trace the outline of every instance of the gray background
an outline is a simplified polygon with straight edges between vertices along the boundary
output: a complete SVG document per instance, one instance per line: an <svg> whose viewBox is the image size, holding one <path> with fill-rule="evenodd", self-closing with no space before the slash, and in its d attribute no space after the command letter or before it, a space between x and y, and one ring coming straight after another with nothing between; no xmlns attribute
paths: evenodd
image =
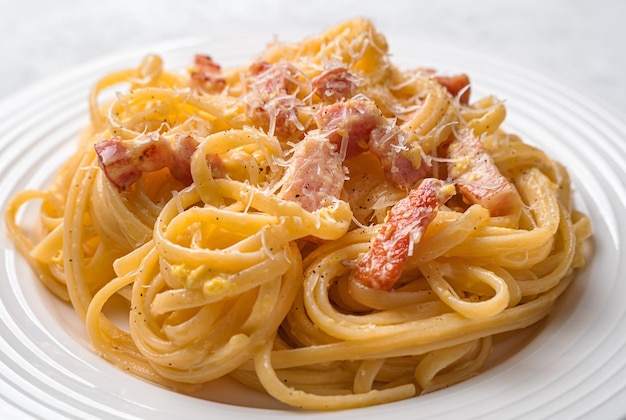
<svg viewBox="0 0 626 420"><path fill-rule="evenodd" d="M371 17L383 33L394 35L408 35L457 45L496 55L508 61L544 73L617 108L622 112L626 112L626 3L618 0L578 0L472 1L370 0L262 1L241 0L215 1L183 0L174 1L134 0L89 1L85 0L0 0L0 100L38 81L90 60L124 50L134 50L178 38L199 37L210 39L222 39L254 34L269 39L274 34L290 30L306 34L318 31L348 17L359 16Z"/></svg>

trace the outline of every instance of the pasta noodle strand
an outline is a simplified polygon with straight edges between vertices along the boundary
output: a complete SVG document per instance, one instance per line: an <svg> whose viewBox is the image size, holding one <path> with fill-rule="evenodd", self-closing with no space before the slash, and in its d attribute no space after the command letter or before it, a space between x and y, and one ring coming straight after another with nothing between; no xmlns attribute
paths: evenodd
<svg viewBox="0 0 626 420"><path fill-rule="evenodd" d="M468 75L443 75L427 67L405 70L393 63L385 37L366 19L352 19L297 43L272 43L245 67L224 69L209 56L198 54L187 71L167 70L160 56L148 55L139 66L105 75L94 86L89 97L90 123L81 134L76 150L45 189L16 193L5 209L6 228L16 247L48 290L73 306L95 351L120 369L160 385L192 395L206 383L227 375L294 408L336 410L398 401L450 386L482 372L500 334L526 328L547 317L587 256L584 245L592 230L589 218L572 207L573 188L565 167L505 128L505 103L494 96L472 99ZM25 214L38 213L39 225L26 224Z"/></svg>

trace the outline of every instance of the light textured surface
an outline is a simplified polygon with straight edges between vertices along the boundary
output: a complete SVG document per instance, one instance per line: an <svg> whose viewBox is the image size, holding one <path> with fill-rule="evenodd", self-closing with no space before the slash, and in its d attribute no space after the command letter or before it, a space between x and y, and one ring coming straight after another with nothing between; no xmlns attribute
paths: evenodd
<svg viewBox="0 0 626 420"><path fill-rule="evenodd" d="M17 92L28 85L82 63L123 50L147 48L164 41L193 37L224 39L254 34L269 40L273 34L288 33L307 34L321 30L341 20L355 16L371 17L383 32L390 35L407 35L461 46L489 53L546 74L626 111L626 30L623 25L626 14L626 3L619 0L537 0L515 1L484 0L479 2L456 0L431 1L397 0L388 2L364 0L321 0L305 2L275 0L265 1L230 0L222 1L181 0L174 2L146 0L109 0L105 1L61 0L52 1L36 0L3 1L0 16L0 52L1 56L0 99Z"/></svg>
<svg viewBox="0 0 626 420"><path fill-rule="evenodd" d="M188 37L216 40L254 36L269 41L273 34L311 34L352 16L371 17L383 33L456 45L468 51L479 51L534 70L614 106L619 114L626 115L626 31L623 27L626 2L581 0L525 1L418 1L318 0L313 2L232 0L211 4L207 1L106 0L0 0L0 145L6 146L0 154L0 204L23 185L39 185L55 171L82 125L83 94L65 85L39 83L95 59L128 51L152 52L151 46ZM546 341L535 340L517 354L522 363L501 366L481 376L476 384L402 404L346 413L345 418L387 418L409 412L440 413L439 419L454 411L475 418L503 418L507 404L524 409L525 418L623 418L626 411L626 319L622 300L626 286L621 275L626 261L623 216L626 207L624 120L593 112L604 109L559 86L540 91L521 75L501 79L522 81L519 87L506 82L502 94L529 91L512 116L512 127L544 142L545 149L558 153L572 169L581 195L595 221L596 247L601 252L545 330ZM0 292L0 418L22 418L26 412L41 418L103 416L133 413L139 418L189 418L207 412L203 400L189 399L130 380L120 382L110 366L90 351L81 325L66 306L60 310L39 287L29 287L36 279L18 263L5 235L0 235L2 273L6 273ZM469 54L461 54L469 68L480 68L482 74L493 74ZM49 104L66 103L63 111L46 114ZM276 411L260 410L254 413L265 419L279 416ZM27 91L26 100L2 102L7 97ZM332 418L334 413L312 413L320 418ZM544 133L556 136L555 143L543 139ZM487 88L496 83L483 77ZM233 407L222 405L224 412Z"/></svg>

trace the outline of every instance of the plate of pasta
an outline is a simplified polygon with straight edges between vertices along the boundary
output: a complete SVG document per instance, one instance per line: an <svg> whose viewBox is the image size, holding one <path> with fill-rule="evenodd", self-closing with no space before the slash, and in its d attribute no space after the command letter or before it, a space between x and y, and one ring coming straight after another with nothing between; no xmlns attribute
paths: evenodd
<svg viewBox="0 0 626 420"><path fill-rule="evenodd" d="M6 412L41 416L186 418L197 415L360 417L415 413L428 418L479 417L569 418L593 413L613 417L626 415L626 309L620 300L626 293L622 273L626 228L618 222L626 210L626 126L614 111L583 94L529 70L454 47L383 36L368 19L352 19L302 39L270 42L242 38L224 41L182 40L144 52L108 57L27 89L0 104L2 235L4 286L0 289L2 398Z"/></svg>

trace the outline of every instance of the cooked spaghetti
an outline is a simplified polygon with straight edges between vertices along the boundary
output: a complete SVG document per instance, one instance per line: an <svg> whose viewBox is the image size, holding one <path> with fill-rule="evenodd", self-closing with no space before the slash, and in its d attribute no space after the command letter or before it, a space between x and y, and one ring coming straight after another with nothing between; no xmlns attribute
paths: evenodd
<svg viewBox="0 0 626 420"><path fill-rule="evenodd" d="M121 369L159 384L185 392L226 374L287 404L308 409L340 409L396 401L440 389L477 374L490 355L496 334L522 329L546 317L569 284L574 270L585 264L581 245L591 233L589 218L573 209L571 182L564 166L500 127L505 118L505 105L493 96L473 100L467 74L443 75L429 68L403 69L391 62L385 38L366 20L354 19L296 44L272 43L246 66L225 70L209 56L197 55L187 71L166 71L159 56L147 56L139 67L107 74L95 86L90 97L90 124L83 132L75 154L62 166L49 189L19 192L4 210L10 236L45 285L58 297L71 302L98 354ZM30 201L40 202L41 237L28 237L19 226L19 210ZM105 307L110 301L122 302L128 315L128 328L112 322Z"/></svg>

